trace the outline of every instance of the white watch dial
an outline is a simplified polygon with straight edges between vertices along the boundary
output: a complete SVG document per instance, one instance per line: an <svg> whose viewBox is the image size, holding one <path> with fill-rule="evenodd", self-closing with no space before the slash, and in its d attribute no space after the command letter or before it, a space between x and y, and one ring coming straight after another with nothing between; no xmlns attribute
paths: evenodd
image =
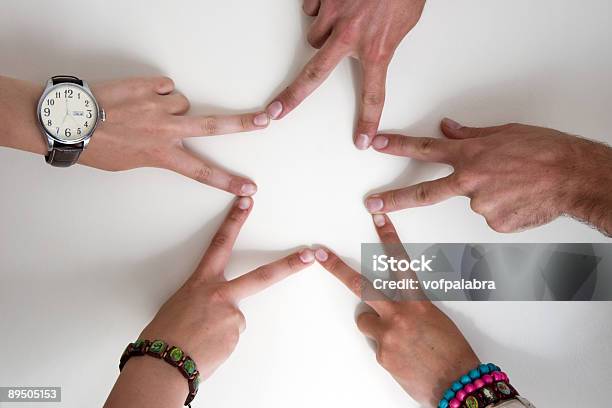
<svg viewBox="0 0 612 408"><path fill-rule="evenodd" d="M94 128L98 117L98 108L91 95L82 88L72 84L62 84L53 87L43 100L40 107L40 117L42 124L46 130L58 140L73 143L84 139L90 135Z"/></svg>

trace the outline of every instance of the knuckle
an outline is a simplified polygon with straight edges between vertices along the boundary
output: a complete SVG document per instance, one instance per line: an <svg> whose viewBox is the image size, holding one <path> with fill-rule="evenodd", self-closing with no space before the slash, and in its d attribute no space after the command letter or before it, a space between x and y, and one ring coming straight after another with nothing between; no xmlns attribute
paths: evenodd
<svg viewBox="0 0 612 408"><path fill-rule="evenodd" d="M513 228L512 228L510 223L505 220L504 218L496 216L490 217L485 217L486 221L490 228L499 233L509 233L513 232Z"/></svg>
<svg viewBox="0 0 612 408"><path fill-rule="evenodd" d="M208 182L211 178L212 174L212 168L206 165L200 165L195 171L195 177L194 175L195 180L200 181L198 182L204 183Z"/></svg>
<svg viewBox="0 0 612 408"><path fill-rule="evenodd" d="M398 191L394 190L389 192L388 192L384 198L384 202L386 206L390 209L396 209L400 206L400 201L398 195Z"/></svg>
<svg viewBox="0 0 612 408"><path fill-rule="evenodd" d="M421 154L426 155L430 155L435 146L435 140L430 138L422 138L417 140L417 148Z"/></svg>
<svg viewBox="0 0 612 408"><path fill-rule="evenodd" d="M160 97L158 96L153 98L146 100L148 101L142 102L141 106L143 110L148 111L153 111L157 110L160 106L160 103L158 99Z"/></svg>
<svg viewBox="0 0 612 408"><path fill-rule="evenodd" d="M240 118L240 126L242 130L248 130L252 128L252 121L250 116L248 115L241 115Z"/></svg>
<svg viewBox="0 0 612 408"><path fill-rule="evenodd" d="M392 327L397 328L406 328L408 325L408 320L400 313L396 311L390 316L389 320Z"/></svg>
<svg viewBox="0 0 612 408"><path fill-rule="evenodd" d="M308 81L313 82L318 82L322 80L325 76L326 71L325 67L317 63L309 64L304 68L304 76Z"/></svg>
<svg viewBox="0 0 612 408"><path fill-rule="evenodd" d="M397 138L397 143L399 148L403 151L410 151L413 149L413 145L412 140L410 137L406 136L402 136L402 137Z"/></svg>
<svg viewBox="0 0 612 408"><path fill-rule="evenodd" d="M159 89L160 88L169 88L174 89L175 85L173 80L170 77L166 76L162 76L158 78L157 77L156 83Z"/></svg>
<svg viewBox="0 0 612 408"><path fill-rule="evenodd" d="M268 266L264 266L259 269L255 275L255 277L258 281L263 282L267 282L272 280L273 276L273 270Z"/></svg>
<svg viewBox="0 0 612 408"><path fill-rule="evenodd" d="M347 47L353 46L356 41L359 37L360 25L360 19L354 19L344 24L339 30L337 40L340 45Z"/></svg>
<svg viewBox="0 0 612 408"><path fill-rule="evenodd" d="M291 109L295 107L299 102L299 100L297 92L296 93L295 85L289 85L291 86L287 87L283 93L282 97L283 101L283 104L286 108Z"/></svg>
<svg viewBox="0 0 612 408"><path fill-rule="evenodd" d="M187 111L191 108L191 104L189 100L185 95L182 94L181 93L177 99L177 107L183 111Z"/></svg>
<svg viewBox="0 0 612 408"><path fill-rule="evenodd" d="M454 184L456 189L458 193L463 194L468 194L475 190L476 186L476 177L468 173L464 172L457 172L453 177Z"/></svg>
<svg viewBox="0 0 612 408"><path fill-rule="evenodd" d="M426 184L420 184L416 186L415 191L415 198L418 203L426 203L430 201L431 197L431 193L429 189Z"/></svg>
<svg viewBox="0 0 612 408"><path fill-rule="evenodd" d="M339 258L335 257L330 261L328 262L327 267L331 272L336 272L340 271L342 267L342 263Z"/></svg>
<svg viewBox="0 0 612 408"><path fill-rule="evenodd" d="M218 126L218 120L216 117L210 116L212 117L207 117L202 120L201 125L202 130L203 134L210 135L214 134L217 132Z"/></svg>
<svg viewBox="0 0 612 408"><path fill-rule="evenodd" d="M241 210L236 208L231 211L228 216L228 220L234 223L240 223L244 220L246 216L245 212Z"/></svg>
<svg viewBox="0 0 612 408"><path fill-rule="evenodd" d="M378 348L376 355L376 359L379 365L383 367L388 367L391 362L393 358L392 352L386 348L386 347L383 343L382 338L380 344Z"/></svg>
<svg viewBox="0 0 612 408"><path fill-rule="evenodd" d="M210 247L215 248L219 248L223 247L228 243L229 239L229 238L225 233L217 232L213 237L210 244Z"/></svg>
<svg viewBox="0 0 612 408"><path fill-rule="evenodd" d="M383 93L379 91L364 91L362 94L362 101L363 105L370 106L379 106L385 103L384 102L385 97Z"/></svg>
<svg viewBox="0 0 612 408"><path fill-rule="evenodd" d="M483 215L485 214L485 209L484 202L479 199L475 198L470 200L470 207L472 211L478 214Z"/></svg>
<svg viewBox="0 0 612 408"><path fill-rule="evenodd" d="M356 293L360 293L362 292L363 280L360 276L354 276L349 279L348 285L352 291Z"/></svg>

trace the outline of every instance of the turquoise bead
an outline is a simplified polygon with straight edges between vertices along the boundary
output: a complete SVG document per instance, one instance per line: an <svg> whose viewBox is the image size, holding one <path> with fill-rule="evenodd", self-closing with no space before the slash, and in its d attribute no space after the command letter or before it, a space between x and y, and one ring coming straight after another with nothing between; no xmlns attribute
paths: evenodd
<svg viewBox="0 0 612 408"><path fill-rule="evenodd" d="M474 380L480 378L480 374L479 370L475 369L474 369L469 372L469 374L470 378Z"/></svg>
<svg viewBox="0 0 612 408"><path fill-rule="evenodd" d="M455 393L452 389L448 389L444 394L444 398L449 401L454 398L455 394Z"/></svg>
<svg viewBox="0 0 612 408"><path fill-rule="evenodd" d="M463 387L463 383L462 385L459 381L455 381L451 386L452 390L456 392L462 389Z"/></svg>
<svg viewBox="0 0 612 408"><path fill-rule="evenodd" d="M466 385L472 382L471 378L467 375L463 375L460 379L460 382L465 385Z"/></svg>
<svg viewBox="0 0 612 408"><path fill-rule="evenodd" d="M448 408L449 406L449 402L447 400L443 399L443 401L442 399L438 405L438 408Z"/></svg>
<svg viewBox="0 0 612 408"><path fill-rule="evenodd" d="M484 374L488 374L490 371L489 366L486 364L482 364L479 366L479 370L484 376Z"/></svg>
<svg viewBox="0 0 612 408"><path fill-rule="evenodd" d="M488 365L490 372L499 371L496 365L495 365L491 363L488 364Z"/></svg>

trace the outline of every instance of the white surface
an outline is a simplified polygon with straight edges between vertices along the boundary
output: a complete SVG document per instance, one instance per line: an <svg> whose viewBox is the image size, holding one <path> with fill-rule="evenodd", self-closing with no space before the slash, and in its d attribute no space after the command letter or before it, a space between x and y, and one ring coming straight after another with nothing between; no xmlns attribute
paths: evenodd
<svg viewBox="0 0 612 408"><path fill-rule="evenodd" d="M0 385L63 386L63 407L101 406L116 377L118 356L192 269L233 197L168 172L150 169L113 174L82 167L65 171L48 168L41 157L0 149L0 269L0 346L3 350ZM437 1L429 1L420 23L398 50L389 74L387 103L381 128L403 130L415 135L438 135L438 121L446 114L469 124L489 125L512 121L541 124L612 143L612 45L611 6L608 0ZM107 1L103 2L3 0L0 18L0 45L2 73L42 82L55 73L74 73L91 81L130 75L168 73L193 101L197 114L261 108L292 77L312 53L305 41L306 23L299 0L215 1ZM361 203L365 194L382 186L401 186L442 175L446 169L354 149L351 142L355 105L354 68L345 60L320 90L285 120L260 133L189 141L191 147L231 169L252 176L260 186L255 209L237 244L232 273L240 273L301 244L324 243L352 259L359 259L359 243L377 241L371 222ZM194 407L412 406L404 393L379 366L353 321L357 299L317 266L242 304L249 326L232 358L204 386ZM610 303L529 303L453 304L442 306L456 320L483 360L493 360L506 369L521 392L543 407L600 406L607 405L612 363ZM392 215L405 242L606 242L605 237L566 218L524 234L500 235L488 229L483 219L471 213L466 199L457 198L433 207L412 210Z"/></svg>

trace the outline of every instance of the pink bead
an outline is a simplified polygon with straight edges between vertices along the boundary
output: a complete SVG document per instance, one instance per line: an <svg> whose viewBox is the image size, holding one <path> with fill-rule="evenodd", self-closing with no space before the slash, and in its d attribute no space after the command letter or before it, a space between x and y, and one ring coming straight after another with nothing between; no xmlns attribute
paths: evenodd
<svg viewBox="0 0 612 408"><path fill-rule="evenodd" d="M476 386L475 388L474 384L470 383L471 384L467 384L463 389L466 393L470 394L476 390Z"/></svg>
<svg viewBox="0 0 612 408"><path fill-rule="evenodd" d="M492 373L493 377L495 381L503 381L503 373L498 371L496 371Z"/></svg>
<svg viewBox="0 0 612 408"><path fill-rule="evenodd" d="M459 408L461 404L456 398L452 398L449 404L450 408Z"/></svg>
<svg viewBox="0 0 612 408"><path fill-rule="evenodd" d="M487 374L486 374L481 377L483 381L487 384L491 384L493 381L493 377L491 375Z"/></svg>
<svg viewBox="0 0 612 408"><path fill-rule="evenodd" d="M479 378L480 379L476 379L473 384L477 388L475 389L479 389L485 386L485 384L483 380Z"/></svg>
<svg viewBox="0 0 612 408"><path fill-rule="evenodd" d="M455 398L462 402L464 401L468 394L467 392L462 389L463 390L458 391L456 394Z"/></svg>

